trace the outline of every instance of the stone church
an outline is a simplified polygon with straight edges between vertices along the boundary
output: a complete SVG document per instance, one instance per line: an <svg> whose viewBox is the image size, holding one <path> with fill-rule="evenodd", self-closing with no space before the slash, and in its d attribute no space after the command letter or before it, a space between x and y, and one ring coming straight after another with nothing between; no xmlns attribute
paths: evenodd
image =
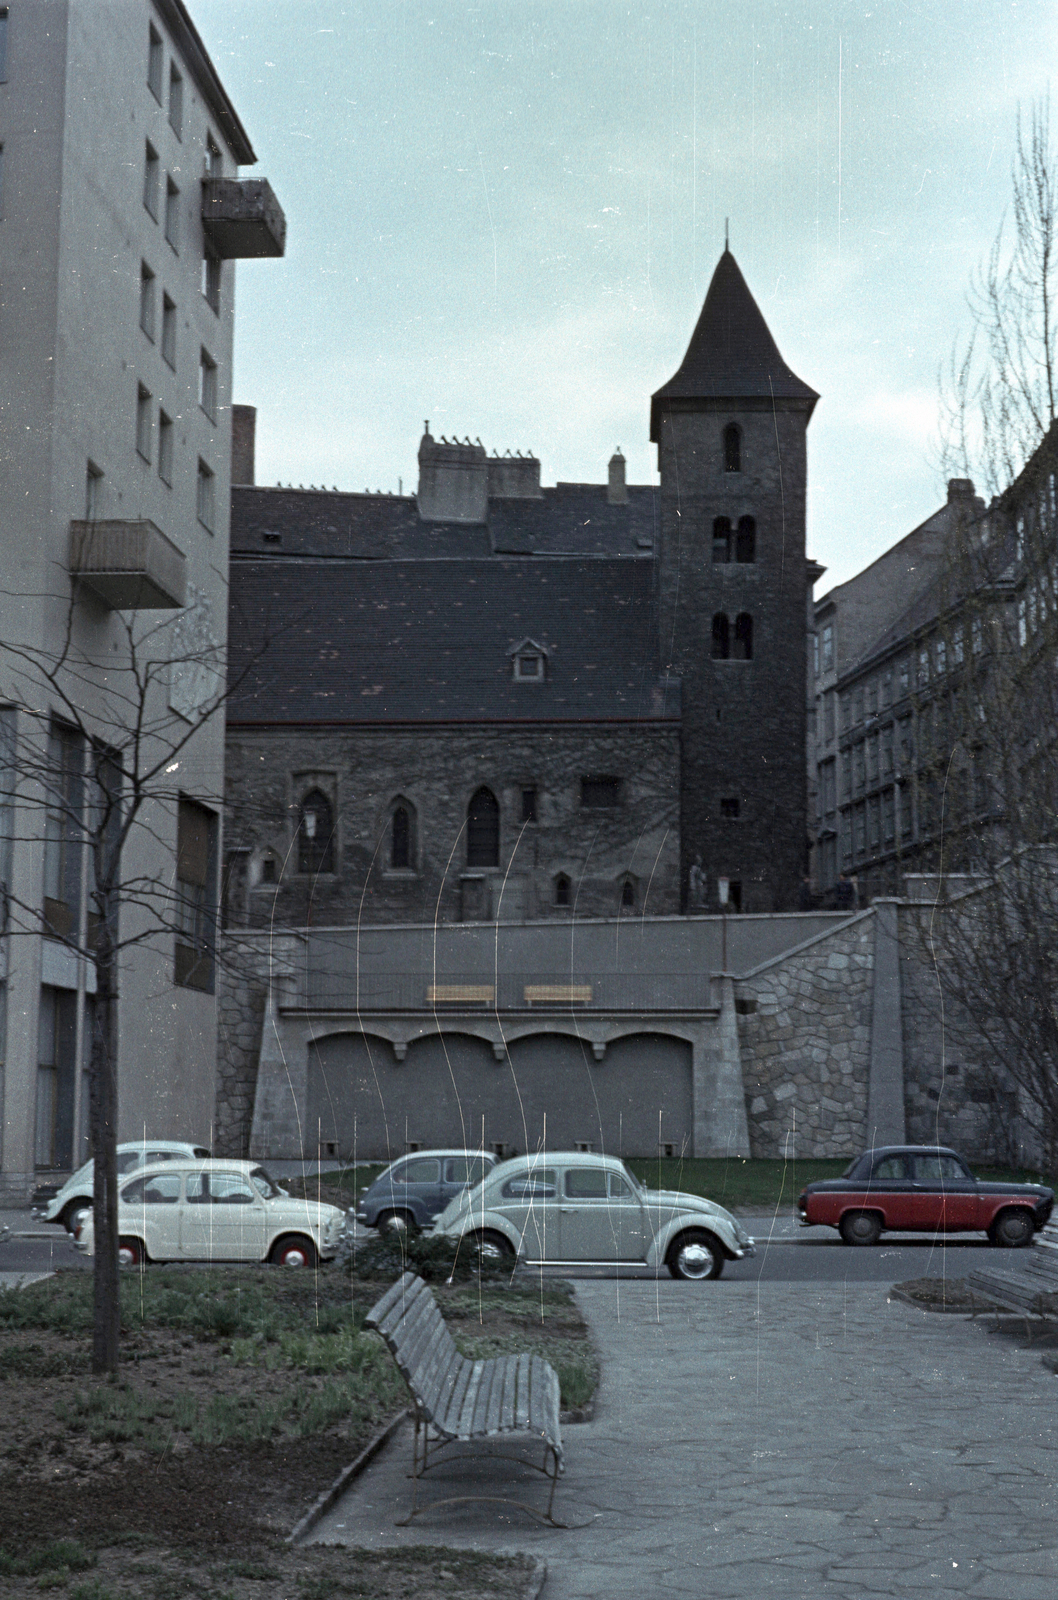
<svg viewBox="0 0 1058 1600"><path fill-rule="evenodd" d="M415 496L255 486L252 462L252 410L238 407L231 533L230 648L234 688L227 708L227 842L223 909L228 928L619 918L717 911L724 879L731 911L767 913L795 908L806 859L805 711L807 608L814 568L805 555L806 428L818 395L787 367L731 253L724 249L681 366L651 399L650 438L658 445L658 486L627 485L620 450L610 459L607 482L542 485L536 456L487 454L480 442L422 435Z"/></svg>

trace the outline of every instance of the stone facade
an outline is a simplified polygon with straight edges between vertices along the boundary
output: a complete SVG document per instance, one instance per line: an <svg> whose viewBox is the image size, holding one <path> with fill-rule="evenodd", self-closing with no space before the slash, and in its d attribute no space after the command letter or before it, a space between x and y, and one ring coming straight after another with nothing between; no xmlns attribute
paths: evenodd
<svg viewBox="0 0 1058 1600"><path fill-rule="evenodd" d="M679 725L662 724L648 727L438 727L315 731L237 727L228 731L229 844L246 852L237 873L228 875L228 926L489 920L520 921L527 918L613 915L623 910L661 914L678 910ZM297 835L302 799L312 790L323 790L335 818L334 872L300 873ZM467 868L467 808L473 794L485 785L499 802L499 854L496 868ZM582 805L581 779L602 773L621 780L614 805ZM399 803L410 817L410 867L392 867L392 815ZM535 816L523 821L529 791ZM557 888L561 877L569 884L564 902Z"/></svg>
<svg viewBox="0 0 1058 1600"><path fill-rule="evenodd" d="M736 1005L751 1149L754 1156L844 1157L862 1148L867 1111L871 1040L874 916L869 912L742 978L736 985Z"/></svg>

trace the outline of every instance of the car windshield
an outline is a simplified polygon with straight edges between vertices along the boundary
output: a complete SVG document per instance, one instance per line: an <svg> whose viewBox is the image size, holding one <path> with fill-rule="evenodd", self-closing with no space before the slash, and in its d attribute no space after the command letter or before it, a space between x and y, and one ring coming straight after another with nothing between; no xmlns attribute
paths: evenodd
<svg viewBox="0 0 1058 1600"><path fill-rule="evenodd" d="M263 1168L259 1167L251 1170L250 1177L253 1183L263 1197L268 1198L280 1197L283 1192Z"/></svg>
<svg viewBox="0 0 1058 1600"><path fill-rule="evenodd" d="M643 1191L643 1187L637 1177L622 1163L621 1170L622 1174L631 1186L634 1192L640 1193Z"/></svg>

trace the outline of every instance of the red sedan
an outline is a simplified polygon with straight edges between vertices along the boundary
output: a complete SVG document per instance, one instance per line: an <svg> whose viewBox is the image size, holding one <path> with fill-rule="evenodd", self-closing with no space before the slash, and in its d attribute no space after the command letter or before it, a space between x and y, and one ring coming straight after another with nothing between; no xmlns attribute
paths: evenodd
<svg viewBox="0 0 1058 1600"><path fill-rule="evenodd" d="M846 1245L873 1245L884 1231L949 1232L984 1230L993 1245L1008 1247L1026 1246L1047 1221L1054 1204L1054 1191L1042 1186L976 1179L960 1155L948 1148L925 1146L878 1147L855 1158L841 1178L808 1183L796 1203L801 1226L828 1225L838 1229Z"/></svg>

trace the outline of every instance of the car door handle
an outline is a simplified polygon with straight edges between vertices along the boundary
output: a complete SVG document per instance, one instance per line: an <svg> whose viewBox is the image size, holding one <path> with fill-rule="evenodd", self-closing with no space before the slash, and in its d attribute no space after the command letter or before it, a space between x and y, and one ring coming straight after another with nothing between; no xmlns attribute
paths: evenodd
<svg viewBox="0 0 1058 1600"><path fill-rule="evenodd" d="M577 1208L571 1207L560 1207L560 1214L565 1215L575 1214Z"/></svg>

